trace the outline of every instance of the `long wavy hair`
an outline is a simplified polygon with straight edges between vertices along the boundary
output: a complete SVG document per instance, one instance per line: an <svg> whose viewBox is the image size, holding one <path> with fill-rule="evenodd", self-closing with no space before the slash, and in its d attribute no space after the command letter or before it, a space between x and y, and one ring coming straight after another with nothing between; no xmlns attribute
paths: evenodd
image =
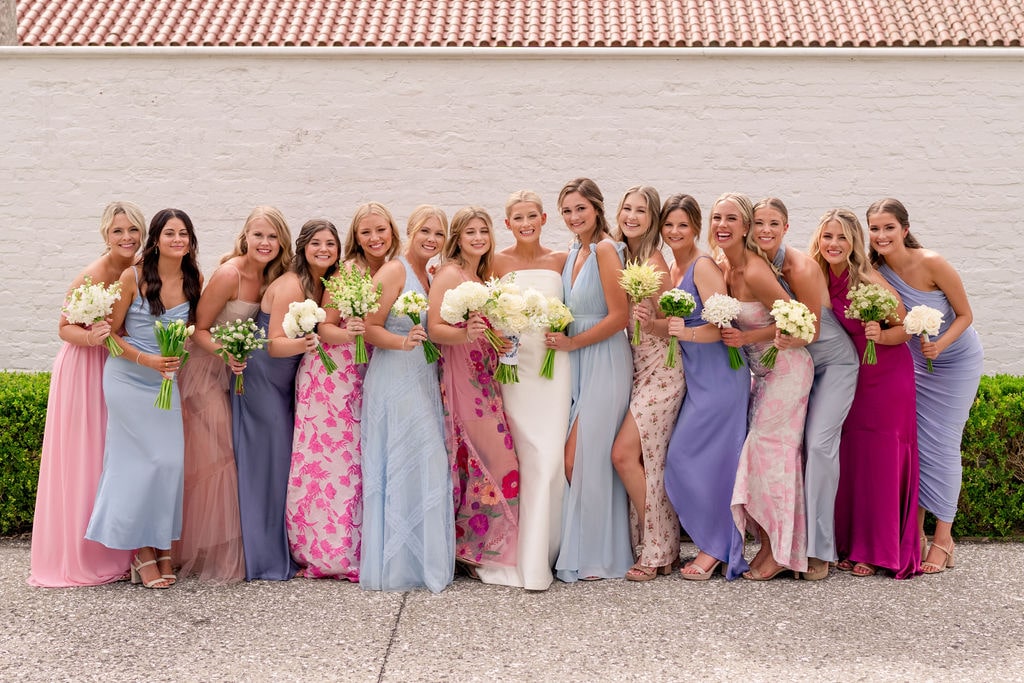
<svg viewBox="0 0 1024 683"><path fill-rule="evenodd" d="M735 204L739 211L745 230L744 244L746 248L759 256L775 271L775 267L765 253L755 242L752 229L754 217L753 203L748 196L737 192L726 192L719 196L712 205L712 211L709 217L709 227L708 242L717 261L725 256L716 240L714 231L710 229L715 207L726 200Z"/></svg>
<svg viewBox="0 0 1024 683"><path fill-rule="evenodd" d="M158 244L163 229L171 219L177 218L185 225L189 238L189 248L181 263L183 291L190 305L188 319L190 323L194 322L196 310L201 291L201 277L198 262L198 244L193 224L189 216L180 209L168 208L159 211L153 216L141 258L142 270L142 280L145 290L144 295L149 305L150 313L155 316L164 314L166 309L160 297L162 282L159 275L159 251Z"/></svg>
<svg viewBox="0 0 1024 683"><path fill-rule="evenodd" d="M444 246L443 253L444 260L454 262L462 266L466 264L461 252L460 238L463 232L470 221L477 218L483 220L489 229L490 237L490 245L488 250L481 258L476 271L477 276L483 280L487 279L490 275L495 246L493 222L489 214L484 208L477 206L468 206L460 209L453 215L449 234Z"/></svg>
<svg viewBox="0 0 1024 683"><path fill-rule="evenodd" d="M319 302L322 291L322 283L314 278L305 255L305 249L317 233L323 230L328 230L340 246L340 239L337 229L331 221L322 218L308 220L303 225L295 242L295 254L291 264L291 269L298 277L305 296ZM340 259L328 267L323 277L328 280L337 270Z"/></svg>
<svg viewBox="0 0 1024 683"><path fill-rule="evenodd" d="M851 210L843 208L834 208L822 215L809 244L808 251L809 256L815 260L827 278L829 277L829 265L820 251L820 241L822 233L828 224L834 222L840 226L851 248L847 256L848 280L848 285L850 289L871 280L873 270L865 250L865 241L862 227L857 217Z"/></svg>
<svg viewBox="0 0 1024 683"><path fill-rule="evenodd" d="M620 200L616 213L616 226L613 237L618 241L626 244L626 257L628 261L638 261L644 264L650 256L661 247L662 241L659 222L661 207L660 197L655 187L639 185L627 189ZM630 248L627 239L618 223L618 216L621 212L626 200L632 194L639 194L645 202L650 223L648 229L641 237L637 250L633 252Z"/></svg>
<svg viewBox="0 0 1024 683"><path fill-rule="evenodd" d="M136 204L126 201L115 201L107 204L101 217L99 230L105 244L104 254L110 251L110 247L106 243L115 218L119 215L125 215L131 224L140 230L140 245L145 244L147 236L146 222L142 211Z"/></svg>
<svg viewBox="0 0 1024 683"><path fill-rule="evenodd" d="M557 204L559 212L561 212L563 199L570 193L578 192L595 208L597 233L595 243L605 236L612 237L612 233L605 215L604 197L596 183L592 179L580 177L572 180L565 184L559 193ZM579 236L574 239L579 242Z"/></svg>
<svg viewBox="0 0 1024 683"><path fill-rule="evenodd" d="M220 260L220 265L237 256L242 256L248 253L247 232L250 225L254 220L261 218L267 221L276 231L279 245L279 254L264 267L259 291L261 297L268 285L289 269L293 258L291 233L283 214L273 206L257 206L249 214L235 240L232 251L224 255Z"/></svg>
<svg viewBox="0 0 1024 683"><path fill-rule="evenodd" d="M869 225L871 216L881 213L889 213L894 216L901 226L907 230L903 240L904 246L909 249L917 249L924 248L910 231L909 213L902 202L894 198L883 198L870 205L865 214L866 221ZM869 250L870 260L873 265L878 267L885 263L884 257L871 247L869 242Z"/></svg>

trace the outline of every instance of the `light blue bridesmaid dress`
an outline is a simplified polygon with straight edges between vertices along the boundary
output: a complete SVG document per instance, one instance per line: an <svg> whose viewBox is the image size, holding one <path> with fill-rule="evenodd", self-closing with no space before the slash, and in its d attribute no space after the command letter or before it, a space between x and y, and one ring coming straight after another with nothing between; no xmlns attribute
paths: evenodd
<svg viewBox="0 0 1024 683"><path fill-rule="evenodd" d="M961 486L962 470L961 440L963 431L976 395L983 369L983 349L977 332L971 325L933 361L933 373L927 371L927 361L922 355L919 338L907 342L913 357L917 400L917 420L920 476L919 505L943 521L953 523ZM883 276L899 293L907 310L919 305L925 305L940 311L944 319L936 339L944 336L956 315L942 290L922 291L907 285L888 265L883 264L879 270Z"/></svg>
<svg viewBox="0 0 1024 683"><path fill-rule="evenodd" d="M111 548L127 550L148 547L170 550L171 542L180 538L184 475L184 436L178 384L174 383L170 411L154 407L162 381L161 374L152 369L135 363L136 353L128 350L123 356L108 359L104 367L103 386L108 416L103 469L92 514L85 537ZM154 331L155 322L187 321L190 307L186 301L158 316L151 315L148 301L139 294L131 304L125 319L126 341L134 348L145 353L160 354Z"/></svg>
<svg viewBox="0 0 1024 683"><path fill-rule="evenodd" d="M359 576L360 587L373 590L406 590L422 586L439 593L453 580L455 556L454 509L437 365L426 361L421 347L406 351L376 347L363 383L363 412L361 437L363 509L362 543ZM384 329L405 337L413 325L409 316L388 314ZM419 280L402 257L406 272L404 291L412 290L427 295ZM426 327L426 312L420 322Z"/></svg>
<svg viewBox="0 0 1024 683"><path fill-rule="evenodd" d="M611 462L611 447L629 407L633 369L629 341L623 329L601 341L571 352L572 400L570 411L570 430L577 423L576 451L572 479L566 491L563 504L562 543L555 567L557 578L570 583L583 578L622 578L633 562L630 540L628 495ZM589 245L591 254L572 283L572 271L580 250L580 244L573 244L562 274L566 302L575 317L567 332L572 337L592 328L607 316L608 312L597 263L596 245ZM624 258L625 243L615 244L621 262Z"/></svg>

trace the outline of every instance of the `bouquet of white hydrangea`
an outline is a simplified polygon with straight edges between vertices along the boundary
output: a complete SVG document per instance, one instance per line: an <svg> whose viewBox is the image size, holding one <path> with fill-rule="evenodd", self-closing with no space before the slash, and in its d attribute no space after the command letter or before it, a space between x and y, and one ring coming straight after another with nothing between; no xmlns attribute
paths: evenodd
<svg viewBox="0 0 1024 683"><path fill-rule="evenodd" d="M736 299L724 294L714 294L705 301L701 316L703 320L721 329L728 327L732 327L731 323L739 314L741 310L741 303ZM739 352L735 347L728 347L730 367L735 370L743 366L743 360Z"/></svg>
<svg viewBox="0 0 1024 683"><path fill-rule="evenodd" d="M308 298L302 301L290 303L288 312L284 316L282 323L283 330L289 338L299 338L315 331L318 324L326 320L326 313L324 309L318 306L314 300ZM318 354L328 375L332 373L337 369L337 365L318 341L317 346Z"/></svg>

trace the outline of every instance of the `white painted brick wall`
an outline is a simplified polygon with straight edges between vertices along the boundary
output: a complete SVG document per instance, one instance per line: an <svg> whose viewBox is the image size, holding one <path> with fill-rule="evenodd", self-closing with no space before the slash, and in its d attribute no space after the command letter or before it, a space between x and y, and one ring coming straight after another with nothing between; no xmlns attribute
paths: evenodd
<svg viewBox="0 0 1024 683"><path fill-rule="evenodd" d="M791 209L790 243L803 249L819 215L834 205L851 206L860 216L871 201L890 194L907 203L918 238L945 255L962 273L986 349L986 371L1024 374L1020 219L1024 210L1024 56L1021 50L703 51L582 52L447 51L394 53L366 51L37 50L0 49L0 81L7 98L0 116L0 320L4 321L0 369L48 370L59 343L56 333L58 309L67 284L101 249L97 229L101 209L112 198L137 201L148 216L167 205L186 209L197 225L204 269L209 272L254 204L269 203L282 208L295 232L306 219L325 215L346 231L354 206L371 198L389 205L402 225L415 204L432 201L452 211L468 203L483 204L500 220L506 194L521 187L537 189L548 204L547 243L564 247L569 238L553 203L564 181L587 174L602 186L610 213L626 186L641 182L655 185L664 196L681 191L696 195L706 212L715 196L726 190L782 196ZM511 242L502 230L499 245Z"/></svg>

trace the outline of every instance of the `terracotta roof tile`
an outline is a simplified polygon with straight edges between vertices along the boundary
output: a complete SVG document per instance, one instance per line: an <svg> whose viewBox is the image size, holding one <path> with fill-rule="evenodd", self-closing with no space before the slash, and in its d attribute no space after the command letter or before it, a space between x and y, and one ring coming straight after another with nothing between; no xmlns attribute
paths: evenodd
<svg viewBox="0 0 1024 683"><path fill-rule="evenodd" d="M17 3L19 43L29 45L358 46L642 47L797 46L873 47L888 46L1021 46L1024 33L1024 5L1018 0L590 0L362 0L27 0Z"/></svg>

